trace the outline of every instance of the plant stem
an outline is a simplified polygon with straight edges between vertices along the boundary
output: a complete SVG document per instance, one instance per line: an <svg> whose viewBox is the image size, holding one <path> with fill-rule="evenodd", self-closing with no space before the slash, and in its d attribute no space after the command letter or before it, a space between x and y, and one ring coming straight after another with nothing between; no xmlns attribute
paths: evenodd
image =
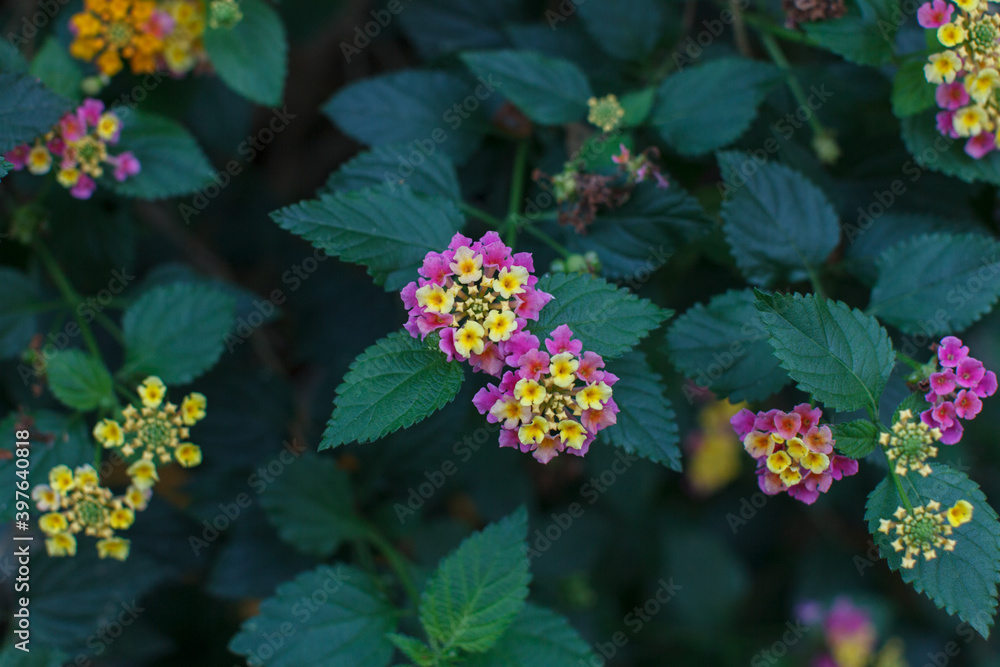
<svg viewBox="0 0 1000 667"><path fill-rule="evenodd" d="M751 12L743 12L742 16L745 22L758 30L781 38L787 41L806 44L812 44L812 40L804 33L775 24L765 17Z"/></svg>
<svg viewBox="0 0 1000 667"><path fill-rule="evenodd" d="M85 344L92 355L103 363L103 360L92 331L89 325L77 311L77 307L83 300L75 290L49 251L41 242L37 241L34 246L38 255L63 297L72 308L74 317L81 331Z"/></svg>
<svg viewBox="0 0 1000 667"><path fill-rule="evenodd" d="M896 350L896 356L898 360L904 363L909 366L915 370L919 370L923 368L923 364L920 363L906 355Z"/></svg>
<svg viewBox="0 0 1000 667"><path fill-rule="evenodd" d="M759 36L772 61L785 73L786 82L796 101L800 107L812 108L809 104L804 90L798 80L792 72L790 65L773 35L764 33ZM808 123L816 135L826 134L827 130L820 122L816 113L810 113Z"/></svg>
<svg viewBox="0 0 1000 667"><path fill-rule="evenodd" d="M403 588L410 599L415 609L419 606L419 594L414 584L404 557L379 531L375 526L365 523L365 537L376 547L380 550L397 576Z"/></svg>
<svg viewBox="0 0 1000 667"><path fill-rule="evenodd" d="M102 313L95 311L95 320L113 337L120 343L124 343L124 336L122 330L108 317Z"/></svg>
<svg viewBox="0 0 1000 667"><path fill-rule="evenodd" d="M515 154L507 216L505 231L505 243L513 249L516 239L525 183L528 155L531 144L526 140L522 140L518 144Z"/></svg>
<svg viewBox="0 0 1000 667"><path fill-rule="evenodd" d="M913 514L913 506L906 493L898 476L893 469L891 462L887 462L889 466L888 470L891 477L904 506L909 513Z"/></svg>
<svg viewBox="0 0 1000 667"><path fill-rule="evenodd" d="M460 210L468 216L479 219L497 229L501 229L506 223L482 210L463 201L456 202Z"/></svg>
<svg viewBox="0 0 1000 667"><path fill-rule="evenodd" d="M524 228L527 232L540 240L557 252L564 258L568 259L572 254L569 250L546 233L532 225L528 224Z"/></svg>
<svg viewBox="0 0 1000 667"><path fill-rule="evenodd" d="M825 299L825 293L822 287L818 274L815 269L807 264L806 266L810 282L816 296Z"/></svg>

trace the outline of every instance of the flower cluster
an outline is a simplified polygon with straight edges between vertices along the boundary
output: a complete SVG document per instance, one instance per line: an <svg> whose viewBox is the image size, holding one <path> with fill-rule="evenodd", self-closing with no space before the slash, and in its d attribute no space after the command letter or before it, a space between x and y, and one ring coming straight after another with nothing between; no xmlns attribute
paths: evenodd
<svg viewBox="0 0 1000 667"><path fill-rule="evenodd" d="M97 471L89 464L72 469L62 464L53 468L49 474L49 485L37 485L31 494L38 509L44 513L39 520L39 526L46 535L46 548L49 556L75 556L77 549L76 535L80 533L99 538L96 546L100 558L109 557L124 561L129 553L130 541L116 535L115 531L128 529L134 523L135 511L145 509L148 495L131 485L124 496L115 497L110 490L100 485Z"/></svg>
<svg viewBox="0 0 1000 667"><path fill-rule="evenodd" d="M600 128L605 132L612 132L618 128L625 115L625 111L614 94L610 94L601 98L591 97L588 101L589 112L588 113L588 122Z"/></svg>
<svg viewBox="0 0 1000 667"><path fill-rule="evenodd" d="M624 144L620 144L620 152L611 158L613 162L626 172L628 183L640 183L652 177L655 181L658 188L664 189L669 187L669 182L663 175L658 166L651 160L650 155L654 156L658 155L658 149L654 147L649 148L634 157Z"/></svg>
<svg viewBox="0 0 1000 667"><path fill-rule="evenodd" d="M937 126L940 133L953 138L968 137L964 152L976 159L982 158L997 147L997 134L1000 117L1000 74L997 69L1000 65L1000 17L989 10L987 0L956 0L954 6L944 0L934 0L923 5L918 9L918 22L924 28L936 30L936 38L947 50L931 54L924 68L926 81L937 85L936 100L942 111L937 114Z"/></svg>
<svg viewBox="0 0 1000 667"><path fill-rule="evenodd" d="M941 431L937 428L932 428L923 422L911 422L913 415L910 410L904 410L899 413L898 421L891 427L891 433L882 433L879 438L879 442L886 450L887 459L895 464L894 470L897 475L905 476L909 470L915 471L926 478L933 471L925 460L937 456L939 449L932 444L941 438Z"/></svg>
<svg viewBox="0 0 1000 667"><path fill-rule="evenodd" d="M199 393L192 393L185 397L179 407L165 400L167 388L158 377L152 376L145 379L138 389L143 406L139 411L131 404L122 411L123 423L110 419L101 420L94 428L93 435L105 448L118 448L125 457L138 457L126 470L134 486L142 490L149 490L158 480L157 465L175 461L185 468L200 465L202 458L201 448L189 442L184 442L189 436L189 428L205 417L207 402L205 396Z"/></svg>
<svg viewBox="0 0 1000 667"><path fill-rule="evenodd" d="M847 596L838 596L828 607L816 601L808 601L797 605L796 613L801 622L809 626L821 626L825 651L812 660L810 667L905 667L904 646L899 638L890 638L876 651L879 638L875 622L869 610L856 604Z"/></svg>
<svg viewBox="0 0 1000 667"><path fill-rule="evenodd" d="M582 341L574 340L568 325L560 325L545 342L546 351L542 351L537 337L523 331L512 337L507 347L506 363L516 369L505 373L499 385L488 385L477 393L472 401L481 414L488 414L488 422L501 424L500 447L519 447L522 452L531 452L538 461L545 463L564 451L583 457L599 431L616 423L618 408L613 399L612 387L619 378L604 369L604 359L594 352L582 350Z"/></svg>
<svg viewBox="0 0 1000 667"><path fill-rule="evenodd" d="M785 491L791 496L807 504L815 503L820 493L826 492L834 481L858 473L858 461L832 453L834 442L829 426L819 426L823 411L803 403L788 413L777 410L753 413L745 408L732 418L731 424L743 442L745 450L757 461L758 485L765 494L772 495Z"/></svg>
<svg viewBox="0 0 1000 667"><path fill-rule="evenodd" d="M922 506L917 506L910 512L899 506L893 515L896 520L880 519L879 531L888 536L893 529L897 537L891 544L895 552L904 552L901 567L908 569L915 567L917 558L922 554L927 562L937 557L937 548L941 548L945 551L953 551L957 542L949 537L955 528L972 520L973 506L968 501L960 500L952 507L942 512L940 502L932 500Z"/></svg>
<svg viewBox="0 0 1000 667"><path fill-rule="evenodd" d="M110 77L121 71L126 60L133 73L151 73L158 69L165 69L178 76L207 61L203 38L209 13L203 0L85 0L83 10L70 18L70 30L74 37L70 47L70 54L83 61L93 61L103 76ZM238 7L232 8L230 2L214 8L212 16L216 23L230 27L242 17Z"/></svg>
<svg viewBox="0 0 1000 667"><path fill-rule="evenodd" d="M537 320L541 308L551 299L550 295L535 288L538 279L533 274L534 268L531 253L512 253L495 232L488 232L476 243L459 233L455 234L447 250L427 253L418 272L421 277L404 288L400 294L409 316L405 328L414 338L423 338L436 330L440 336L439 348L451 359L469 360L473 368L499 377L507 354L507 343L515 333L524 331L527 320Z"/></svg>
<svg viewBox="0 0 1000 667"><path fill-rule="evenodd" d="M992 396L997 390L997 377L993 371L987 371L981 361L969 356L969 350L958 337L948 336L941 340L937 350L937 361L941 367L940 371L932 373L929 378L930 388L925 398L933 406L921 413L921 420L931 428L940 429L940 441L944 444L955 444L961 439L964 429L959 419L973 420L982 409L982 398Z"/></svg>
<svg viewBox="0 0 1000 667"><path fill-rule="evenodd" d="M50 132L36 139L32 145L25 144L5 153L4 158L10 162L15 170L27 169L30 174L41 175L49 173L56 162L56 179L59 184L70 190L70 194L77 199L89 199L96 188L96 182L110 166L114 178L120 182L140 172L141 166L134 154L128 151L115 156L109 155L108 146L118 143L123 123L113 112L105 110L101 100L87 98L75 111L66 114Z"/></svg>
<svg viewBox="0 0 1000 667"><path fill-rule="evenodd" d="M740 442L734 435L729 422L732 417L745 407L745 402L734 405L725 400L714 400L699 411L698 418L699 428L689 431L685 439L685 449L688 456L685 468L686 484L692 495L703 498L711 495L723 488L738 476L741 466Z"/></svg>

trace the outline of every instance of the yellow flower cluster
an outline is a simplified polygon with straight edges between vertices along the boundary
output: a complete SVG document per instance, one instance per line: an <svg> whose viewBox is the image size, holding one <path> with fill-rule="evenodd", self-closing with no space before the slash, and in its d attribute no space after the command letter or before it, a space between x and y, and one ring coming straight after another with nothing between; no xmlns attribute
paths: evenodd
<svg viewBox="0 0 1000 667"><path fill-rule="evenodd" d="M932 470L925 460L938 455L938 448L932 444L940 439L941 431L937 428L931 428L921 421L911 422L913 415L909 409L900 412L898 420L891 428L891 433L881 433L879 440L880 444L885 447L888 460L895 463L895 474L905 477L908 470L913 470L925 477L931 474Z"/></svg>
<svg viewBox="0 0 1000 667"><path fill-rule="evenodd" d="M130 541L117 536L114 531L128 529L134 522L135 512L145 509L149 496L135 487L130 487L124 496L115 497L110 490L100 485L97 471L88 464L72 470L64 465L58 465L49 472L49 485L37 485L31 494L38 508L45 513L39 518L39 526L46 536L46 548L49 556L75 556L77 549L76 535L80 533L98 538L97 547L99 557L125 560L129 553Z"/></svg>
<svg viewBox="0 0 1000 667"><path fill-rule="evenodd" d="M689 456L685 470L688 484L694 494L702 497L709 496L728 484L738 476L741 465L741 443L734 433L730 424L730 419L746 406L746 402L734 405L723 399L709 404L699 413L698 420L700 430L690 432L686 445L689 452Z"/></svg>
<svg viewBox="0 0 1000 667"><path fill-rule="evenodd" d="M897 537L891 544L895 552L904 552L901 567L908 569L914 568L918 557L922 554L927 562L937 557L937 548L941 548L945 551L954 551L957 542L950 538L954 528L972 521L973 507L968 501L960 500L952 507L942 512L940 502L932 500L925 505L915 507L911 513L900 506L893 515L896 520L880 519L879 531L888 536L893 529Z"/></svg>
<svg viewBox="0 0 1000 667"><path fill-rule="evenodd" d="M588 122L600 128L605 132L611 132L618 128L626 113L615 94L610 94L601 98L591 97L588 101L589 112L588 113Z"/></svg>

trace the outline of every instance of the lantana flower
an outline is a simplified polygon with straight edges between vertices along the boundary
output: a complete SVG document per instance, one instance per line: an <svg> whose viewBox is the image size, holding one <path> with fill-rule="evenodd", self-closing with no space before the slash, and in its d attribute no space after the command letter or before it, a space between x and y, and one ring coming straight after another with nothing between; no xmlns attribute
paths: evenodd
<svg viewBox="0 0 1000 667"><path fill-rule="evenodd" d="M123 60L127 60L133 73L151 73L156 69L157 57L163 46L162 39L153 32L151 21L157 4L152 0L84 0L83 11L70 18L70 32L75 36L70 46L70 54L74 57L88 62L93 60L102 74L109 77L123 70Z"/></svg>
<svg viewBox="0 0 1000 667"><path fill-rule="evenodd" d="M169 0L160 5L158 11L163 13L167 19L163 22L170 27L163 37L162 60L168 70L175 75L182 75L192 70L198 65L208 61L203 41L206 25L207 10L204 2L200 0Z"/></svg>
<svg viewBox="0 0 1000 667"><path fill-rule="evenodd" d="M913 416L911 410L904 410L899 413L898 421L891 427L891 433L882 433L879 438L879 443L886 448L886 455L889 461L894 463L894 470L897 475L905 476L910 469L925 477L933 472L925 460L937 456L939 449L932 444L941 438L942 434L939 428L932 428L922 421L912 422Z"/></svg>
<svg viewBox="0 0 1000 667"><path fill-rule="evenodd" d="M39 485L32 493L38 509L46 513L39 518L39 526L46 536L46 548L49 556L74 556L77 550L76 536L81 533L98 538L97 547L100 558L110 557L125 561L129 552L129 541L117 536L114 531L129 529L135 518L134 509L128 505L123 497L115 497L110 490L100 485L97 472L91 465L83 465L72 471L64 464L52 469L49 474L49 485Z"/></svg>
<svg viewBox="0 0 1000 667"><path fill-rule="evenodd" d="M895 521L888 519L880 519L879 531L888 536L892 530L897 537L891 544L895 552L904 552L901 565L905 569L913 569L920 555L927 561L937 558L937 548L953 552L957 542L949 537L953 532L953 528L960 526L972 520L973 506L968 501L960 500L952 507L943 512L938 501L932 500L924 505L915 507L912 513L899 506L893 516Z"/></svg>
<svg viewBox="0 0 1000 667"><path fill-rule="evenodd" d="M625 115L625 111L614 94L610 94L600 98L592 97L588 99L588 122L600 128L605 132L611 132L618 128Z"/></svg>
<svg viewBox="0 0 1000 667"><path fill-rule="evenodd" d="M474 369L500 376L507 353L506 345L513 335L525 329L527 320L537 320L541 308L551 299L551 295L536 289L537 277L533 275L533 260L530 253L512 253L495 232L488 232L476 243L459 233L455 234L446 251L427 253L418 272L421 277L404 288L400 295L409 315L405 328L415 338L424 338L433 331L440 334L439 347L450 359L468 360Z"/></svg>
<svg viewBox="0 0 1000 667"><path fill-rule="evenodd" d="M833 453L834 440L829 426L819 424L823 412L804 403L787 413L777 410L753 413L745 408L731 419L731 425L742 440L746 450L757 462L758 485L765 494L774 495L785 491L791 496L807 504L813 503L830 488L832 481L858 472L858 461Z"/></svg>
<svg viewBox="0 0 1000 667"><path fill-rule="evenodd" d="M942 367L939 371L932 373L929 378L930 388L925 397L933 406L920 413L921 421L931 428L937 428L941 431L940 442L950 445L960 441L964 428L960 420L973 420L982 409L982 398L992 396L997 390L997 376L992 370L986 370L981 360L969 356L969 348L956 336L947 336L939 342L936 362Z"/></svg>
<svg viewBox="0 0 1000 667"><path fill-rule="evenodd" d="M537 337L521 331L510 340L506 362L516 370L506 372L499 385L488 385L477 393L472 401L481 414L487 414L487 421L501 424L499 440L501 447L518 447L523 453L531 452L535 459L545 464L564 450L581 457L585 455L598 432L617 422L618 407L614 401L612 387L619 378L604 369L604 359L594 352L582 350L582 342L574 339L568 325L562 325L555 329L542 350Z"/></svg>

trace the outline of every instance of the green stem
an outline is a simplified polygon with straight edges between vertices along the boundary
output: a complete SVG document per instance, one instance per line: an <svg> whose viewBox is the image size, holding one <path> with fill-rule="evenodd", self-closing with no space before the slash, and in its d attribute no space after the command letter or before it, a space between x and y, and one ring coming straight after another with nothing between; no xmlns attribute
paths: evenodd
<svg viewBox="0 0 1000 667"><path fill-rule="evenodd" d="M117 381L114 384L115 391L123 397L128 403L135 404L141 404L141 398L131 389L121 382Z"/></svg>
<svg viewBox="0 0 1000 667"><path fill-rule="evenodd" d="M904 363L909 366L915 370L920 370L923 368L923 364L920 363L906 355L896 350L896 356L899 361Z"/></svg>
<svg viewBox="0 0 1000 667"><path fill-rule="evenodd" d="M115 322L101 312L95 312L95 321L99 323L106 331L120 343L124 343L124 336L122 331Z"/></svg>
<svg viewBox="0 0 1000 667"><path fill-rule="evenodd" d="M530 234L534 236L560 254L562 257L567 259L571 257L572 253L566 248L546 233L532 225L528 224L523 227Z"/></svg>
<svg viewBox="0 0 1000 667"><path fill-rule="evenodd" d="M773 61L784 73L787 84L798 104L803 107L811 108L804 90L798 80L792 72L791 67L774 37L770 34L766 33L760 35L762 43ZM808 123L816 135L826 134L827 130L820 122L816 113L810 113Z"/></svg>
<svg viewBox="0 0 1000 667"><path fill-rule="evenodd" d="M35 248L38 255L59 291L72 308L74 317L81 331L85 344L92 355L103 363L103 360L92 331L89 325L78 311L77 307L83 300L75 290L48 249L38 240L35 244Z"/></svg>
<svg viewBox="0 0 1000 667"><path fill-rule="evenodd" d="M365 536L374 546L378 548L385 557L398 578L415 609L419 606L419 594L414 584L405 558L378 530L375 526L366 524Z"/></svg>
<svg viewBox="0 0 1000 667"><path fill-rule="evenodd" d="M744 12L742 15L745 22L758 30L781 38L787 41L805 44L812 44L812 40L806 34L796 30L790 29L772 22L767 18L758 14L748 12Z"/></svg>
<svg viewBox="0 0 1000 667"><path fill-rule="evenodd" d="M476 207L461 201L457 203L460 210L468 216L479 219L497 229L503 228L506 223L498 218L495 217Z"/></svg>
<svg viewBox="0 0 1000 667"><path fill-rule="evenodd" d="M888 458L887 460L889 466L888 470L893 482L906 510L911 514L913 513L913 506L906 493L899 477L894 471L892 462L888 462Z"/></svg>
<svg viewBox="0 0 1000 667"><path fill-rule="evenodd" d="M809 280L816 296L825 299L825 294L820 281L819 275L813 267L807 264L806 264Z"/></svg>
<svg viewBox="0 0 1000 667"><path fill-rule="evenodd" d="M518 143L514 160L510 195L508 203L508 211L505 232L505 241L507 245L513 248L516 241L517 231L524 191L530 144L526 139Z"/></svg>

